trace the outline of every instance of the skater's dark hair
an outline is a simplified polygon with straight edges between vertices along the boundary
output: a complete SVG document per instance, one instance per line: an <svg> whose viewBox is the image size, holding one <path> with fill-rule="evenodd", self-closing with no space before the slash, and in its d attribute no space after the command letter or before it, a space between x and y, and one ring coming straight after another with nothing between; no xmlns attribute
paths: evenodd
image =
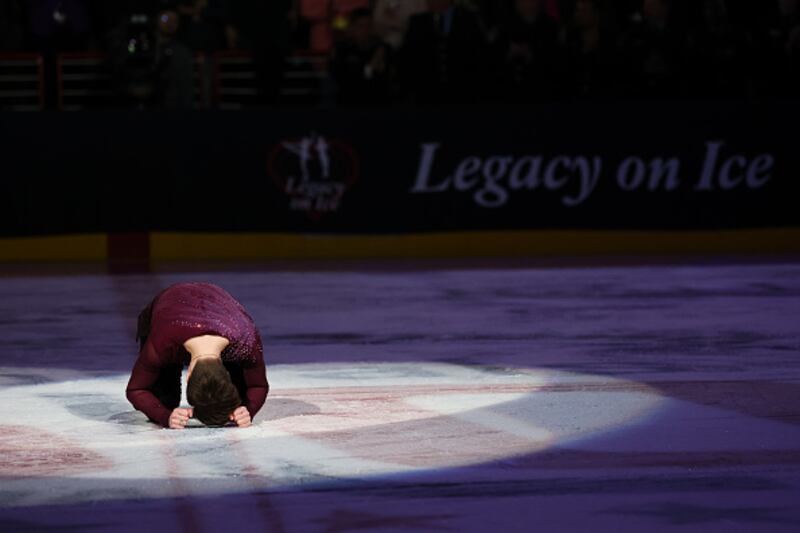
<svg viewBox="0 0 800 533"><path fill-rule="evenodd" d="M229 416L235 409L241 405L241 399L237 389L232 382L230 375L220 359L201 359L195 364L187 385L187 400L193 407L195 417L203 423L210 426L221 426L229 423Z"/></svg>

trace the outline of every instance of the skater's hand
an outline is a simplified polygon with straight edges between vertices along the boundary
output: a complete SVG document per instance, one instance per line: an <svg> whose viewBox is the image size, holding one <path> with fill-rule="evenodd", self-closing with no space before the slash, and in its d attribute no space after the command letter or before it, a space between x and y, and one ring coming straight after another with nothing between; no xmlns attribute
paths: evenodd
<svg viewBox="0 0 800 533"><path fill-rule="evenodd" d="M193 408L175 408L172 412L169 419L169 429L181 429L185 428L189 418L193 416Z"/></svg>
<svg viewBox="0 0 800 533"><path fill-rule="evenodd" d="M239 407L229 416L230 420L234 421L238 427L248 427L251 423L251 417L249 412L247 408L243 406Z"/></svg>

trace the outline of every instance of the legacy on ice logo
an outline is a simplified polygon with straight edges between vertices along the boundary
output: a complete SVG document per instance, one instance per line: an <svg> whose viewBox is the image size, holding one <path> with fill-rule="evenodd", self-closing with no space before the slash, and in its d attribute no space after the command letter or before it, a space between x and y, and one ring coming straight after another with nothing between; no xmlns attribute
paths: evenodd
<svg viewBox="0 0 800 533"><path fill-rule="evenodd" d="M285 140L272 148L269 155L268 170L270 176L276 184L290 199L290 210L306 212L312 219L317 219L326 213L338 211L344 194L359 178L360 165L355 150L348 144L342 141L314 134L302 138Z"/></svg>

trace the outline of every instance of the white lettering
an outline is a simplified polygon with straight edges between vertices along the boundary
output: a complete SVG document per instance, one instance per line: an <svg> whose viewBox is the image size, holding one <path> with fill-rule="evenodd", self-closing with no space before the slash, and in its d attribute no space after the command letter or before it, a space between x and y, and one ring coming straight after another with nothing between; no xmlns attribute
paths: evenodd
<svg viewBox="0 0 800 533"><path fill-rule="evenodd" d="M755 158L748 169L746 180L748 186L753 189L762 188L771 178L771 172L775 163L775 158L767 153Z"/></svg>
<svg viewBox="0 0 800 533"><path fill-rule="evenodd" d="M463 160L456 169L453 178L455 189L459 191L467 191L477 186L480 180L477 175L481 168L481 159L474 157L470 157ZM472 176L476 177L472 180L468 180L468 178Z"/></svg>
<svg viewBox="0 0 800 533"><path fill-rule="evenodd" d="M720 185L723 190L729 190L735 188L744 178L744 173L732 175L735 166L743 170L747 164L747 160L742 156L733 156L722 164L719 175L719 179Z"/></svg>
<svg viewBox="0 0 800 533"><path fill-rule="evenodd" d="M541 168L542 158L527 156L519 159L514 165L511 171L510 180L509 184L512 190L520 190L524 188L533 190L539 186L539 173Z"/></svg>
<svg viewBox="0 0 800 533"><path fill-rule="evenodd" d="M670 191L675 190L679 185L680 161L676 158L671 158L667 160L660 158L656 158L650 161L650 179L648 187L650 191L657 191L661 186L665 177L667 182L663 184L665 190Z"/></svg>
<svg viewBox="0 0 800 533"><path fill-rule="evenodd" d="M414 186L410 191L414 193L432 193L446 191L449 185L449 180L445 180L437 185L433 186L429 185L430 176L435 162L436 153L441 145L438 143L428 143L421 146L422 150L416 181Z"/></svg>
<svg viewBox="0 0 800 533"><path fill-rule="evenodd" d="M646 168L644 163L639 157L629 157L622 162L619 167L617 173L617 182L619 187L626 191L632 191L638 189L642 184L645 178ZM633 168L631 173L631 166Z"/></svg>
<svg viewBox="0 0 800 533"><path fill-rule="evenodd" d="M505 204L508 199L508 194L506 190L497 183L505 176L513 161L512 157L493 157L488 159L484 165L483 174L484 180L484 187L476 192L475 197L475 202L484 207L491 208L499 207Z"/></svg>
<svg viewBox="0 0 800 533"><path fill-rule="evenodd" d="M545 173L544 182L546 188L553 190L559 189L563 187L569 179L567 175L556 176L557 169L560 165L566 169L570 167L570 159L560 156L555 158L547 165Z"/></svg>
<svg viewBox="0 0 800 533"><path fill-rule="evenodd" d="M580 179L578 192L576 196L563 196L562 203L567 206L572 207L576 206L584 202L591 194L595 189L600 179L602 168L602 158L595 156L590 162L588 158L582 157L575 158L574 166L578 169Z"/></svg>
<svg viewBox="0 0 800 533"><path fill-rule="evenodd" d="M703 168L700 181L695 188L696 190L705 191L713 190L714 187L713 182L716 166L720 150L724 143L721 141L713 141L706 143L706 154L703 165Z"/></svg>

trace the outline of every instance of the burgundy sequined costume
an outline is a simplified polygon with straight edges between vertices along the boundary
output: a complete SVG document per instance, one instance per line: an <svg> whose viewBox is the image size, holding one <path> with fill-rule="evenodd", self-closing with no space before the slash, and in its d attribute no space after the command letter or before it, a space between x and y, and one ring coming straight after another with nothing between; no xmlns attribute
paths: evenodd
<svg viewBox="0 0 800 533"><path fill-rule="evenodd" d="M128 400L153 421L166 427L172 410L179 405L181 394L181 374L184 366L190 362L190 355L183 345L190 338L205 335L223 336L230 341L221 354L221 358L240 394L243 404L253 418L264 403L269 389L263 357L261 339L252 319L238 302L224 290L214 285L205 283L180 283L167 288L160 292L140 314L137 335L140 342L140 354L134 366L126 391Z"/></svg>

